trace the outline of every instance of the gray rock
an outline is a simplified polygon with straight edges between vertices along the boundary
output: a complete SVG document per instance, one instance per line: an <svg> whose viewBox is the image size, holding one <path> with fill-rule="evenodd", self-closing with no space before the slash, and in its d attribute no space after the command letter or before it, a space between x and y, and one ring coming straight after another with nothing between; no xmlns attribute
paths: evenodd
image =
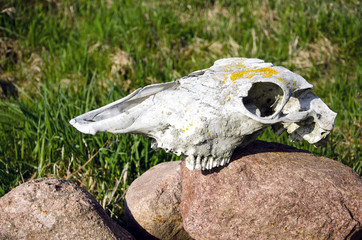
<svg viewBox="0 0 362 240"><path fill-rule="evenodd" d="M243 149L239 149L234 153L232 162L226 167L208 171L191 171L182 163L182 190L181 213L185 230L195 239L355 239L362 239L362 179L350 168L337 161L322 157L316 157L310 153L280 144L257 141Z"/></svg>
<svg viewBox="0 0 362 240"><path fill-rule="evenodd" d="M0 199L0 239L134 239L128 232L111 220L93 196L82 188L68 181L55 178L41 178L24 183L15 188Z"/></svg>
<svg viewBox="0 0 362 240"><path fill-rule="evenodd" d="M181 216L179 211L180 199L181 196L180 161L168 162L159 164L147 171L133 182L127 191L125 202L125 214L128 225L127 227L137 239L177 239L184 240L191 239L183 228Z"/></svg>

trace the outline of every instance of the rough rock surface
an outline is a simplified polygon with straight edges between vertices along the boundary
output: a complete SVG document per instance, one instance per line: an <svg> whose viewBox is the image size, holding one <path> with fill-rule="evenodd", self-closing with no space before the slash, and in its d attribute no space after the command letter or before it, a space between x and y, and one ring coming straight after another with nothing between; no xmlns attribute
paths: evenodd
<svg viewBox="0 0 362 240"><path fill-rule="evenodd" d="M185 230L195 239L355 239L362 239L362 179L348 167L339 162L322 157L317 157L305 151L301 151L291 147L275 143L255 141L244 149L238 149L233 156L233 161L226 167L204 172L188 170L183 162L181 169L182 183L181 213Z"/></svg>
<svg viewBox="0 0 362 240"><path fill-rule="evenodd" d="M161 163L150 169L132 183L127 192L125 200L125 213L128 225L127 227L137 239L180 239L184 240L191 239L183 229L181 216L179 210L181 194L181 184L180 171L181 165L180 161Z"/></svg>
<svg viewBox="0 0 362 240"><path fill-rule="evenodd" d="M15 188L0 199L0 239L134 239L129 233L114 222L109 218L93 196L82 188L68 181L55 178L42 178L27 182Z"/></svg>

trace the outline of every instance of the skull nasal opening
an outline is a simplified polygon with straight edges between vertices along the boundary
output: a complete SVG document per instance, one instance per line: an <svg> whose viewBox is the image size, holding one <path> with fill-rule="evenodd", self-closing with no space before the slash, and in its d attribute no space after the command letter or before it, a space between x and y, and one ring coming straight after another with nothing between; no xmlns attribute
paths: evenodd
<svg viewBox="0 0 362 240"><path fill-rule="evenodd" d="M243 103L246 109L256 116L261 117L267 117L273 115L281 102L283 98L283 90L276 84L269 82L257 82L252 85L248 92L248 96L243 98Z"/></svg>

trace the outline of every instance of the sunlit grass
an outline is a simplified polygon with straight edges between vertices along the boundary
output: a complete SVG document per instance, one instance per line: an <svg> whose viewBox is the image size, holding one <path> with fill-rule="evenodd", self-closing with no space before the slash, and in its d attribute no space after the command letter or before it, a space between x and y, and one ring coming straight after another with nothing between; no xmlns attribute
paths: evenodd
<svg viewBox="0 0 362 240"><path fill-rule="evenodd" d="M0 107L0 196L19 184L33 178L53 176L69 179L76 182L96 196L100 203L109 208L112 214L121 212L121 204L112 204L121 200L126 188L137 176L158 163L182 158L163 152L151 150L149 138L133 135L114 135L105 133L92 136L82 134L70 126L68 121L73 117L121 98L135 89L152 83L172 81L193 71L209 67L216 59L235 56L256 57L284 66L302 75L314 85L314 92L324 100L338 115L335 128L325 147L316 148L307 143L291 143L286 135L276 136L268 129L260 139L292 145L343 162L362 175L362 166L360 153L361 137L361 7L358 1L184 1L84 1L10 1L0 4L0 81L2 89Z"/></svg>

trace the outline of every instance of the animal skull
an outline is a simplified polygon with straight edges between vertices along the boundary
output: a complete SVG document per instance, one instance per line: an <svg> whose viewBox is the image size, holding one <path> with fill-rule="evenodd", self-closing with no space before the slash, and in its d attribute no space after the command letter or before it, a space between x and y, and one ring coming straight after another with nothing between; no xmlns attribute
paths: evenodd
<svg viewBox="0 0 362 240"><path fill-rule="evenodd" d="M259 59L236 58L218 59L211 68L194 72L173 82L149 85L143 88L138 89L126 97L100 108L81 115L71 120L70 123L81 132L89 134L105 131L116 133L132 133L145 135L154 139L152 148L161 148L179 155L183 153L188 156L186 160L186 166L190 169L200 169L204 170L226 165L236 147L246 145L257 138L267 126L273 125L279 135L284 129L290 134L292 139L297 141L305 139L310 143L316 144L326 137L333 128L336 113L330 110L324 102L311 92L312 86L302 77L283 67L274 66Z"/></svg>

